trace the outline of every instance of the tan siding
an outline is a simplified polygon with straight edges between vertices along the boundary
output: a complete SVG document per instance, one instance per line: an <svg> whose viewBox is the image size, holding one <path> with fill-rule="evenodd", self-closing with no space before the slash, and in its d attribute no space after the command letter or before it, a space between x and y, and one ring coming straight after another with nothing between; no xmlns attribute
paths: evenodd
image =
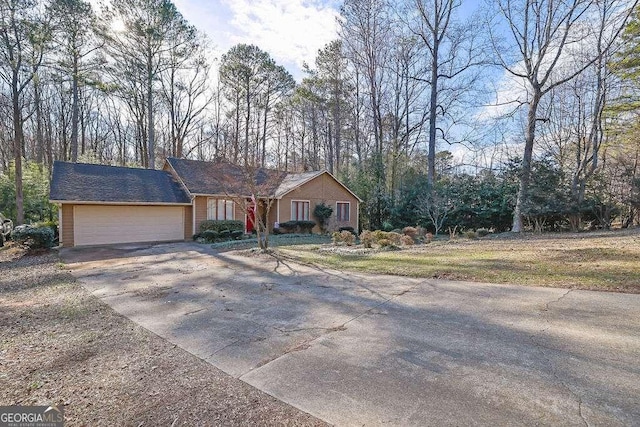
<svg viewBox="0 0 640 427"><path fill-rule="evenodd" d="M213 196L212 197L204 196L196 196L194 201L195 209L195 213L196 233L198 233L200 225L203 221L207 220L207 206L209 198L222 199L228 199L228 197L221 196L217 197ZM245 212L241 206L239 206L238 201L234 204L234 219L241 221L245 224Z"/></svg>
<svg viewBox="0 0 640 427"><path fill-rule="evenodd" d="M274 225L277 220L277 200L273 200L269 211L269 215L267 227L271 230L273 229Z"/></svg>
<svg viewBox="0 0 640 427"><path fill-rule="evenodd" d="M191 240L193 233L193 213L192 206L184 206L184 240Z"/></svg>
<svg viewBox="0 0 640 427"><path fill-rule="evenodd" d="M294 200L308 200L310 203L310 220L318 221L313 215L313 211L316 205L323 202L333 208L333 213L329 221L328 231L333 231L339 228L349 226L357 229L357 211L358 200L338 182L333 179L330 175L325 173L284 196L280 202L280 222L285 222L291 220L291 202ZM347 222L336 222L336 201L344 202L350 202L350 220ZM318 233L320 228L316 226L313 231Z"/></svg>
<svg viewBox="0 0 640 427"><path fill-rule="evenodd" d="M194 200L195 214L196 233L199 233L200 229L200 224L207 219L207 197L201 196L196 196Z"/></svg>
<svg viewBox="0 0 640 427"><path fill-rule="evenodd" d="M234 199L234 219L237 220L241 221L245 224L245 216L246 216L244 207L242 199Z"/></svg>
<svg viewBox="0 0 640 427"><path fill-rule="evenodd" d="M73 209L73 205L69 204L62 204L61 208L62 210L62 217L61 232L62 246L66 247L70 247L74 246L74 224Z"/></svg>

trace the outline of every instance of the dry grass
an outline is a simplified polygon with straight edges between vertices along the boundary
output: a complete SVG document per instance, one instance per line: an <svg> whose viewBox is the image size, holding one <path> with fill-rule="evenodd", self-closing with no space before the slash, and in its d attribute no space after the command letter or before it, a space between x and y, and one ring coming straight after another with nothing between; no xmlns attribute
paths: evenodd
<svg viewBox="0 0 640 427"><path fill-rule="evenodd" d="M356 247L353 254L325 252L316 247L296 247L295 251L284 248L280 249L283 254L299 261L316 263L339 269L408 276L499 283L505 283L640 293L640 229L622 231L515 236L508 234L477 240L467 240L439 241L398 251L370 252L364 253Z"/></svg>
<svg viewBox="0 0 640 427"><path fill-rule="evenodd" d="M131 425L135 426L204 425L324 425L320 421L230 376L119 315L76 283L71 275L62 270L55 252L31 256L14 247L0 249L0 402L4 405L38 405L65 404L65 425Z"/></svg>

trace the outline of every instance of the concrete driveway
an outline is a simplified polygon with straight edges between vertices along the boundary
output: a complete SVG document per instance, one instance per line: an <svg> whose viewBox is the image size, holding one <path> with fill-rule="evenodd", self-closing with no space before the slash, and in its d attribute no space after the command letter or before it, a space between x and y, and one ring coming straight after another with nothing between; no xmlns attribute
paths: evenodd
<svg viewBox="0 0 640 427"><path fill-rule="evenodd" d="M200 244L180 244L63 250L63 258L76 277L96 296L134 321L236 377L319 418L338 425L505 425L640 425L640 295L635 295L416 279L342 272L279 261L270 256L215 252Z"/></svg>

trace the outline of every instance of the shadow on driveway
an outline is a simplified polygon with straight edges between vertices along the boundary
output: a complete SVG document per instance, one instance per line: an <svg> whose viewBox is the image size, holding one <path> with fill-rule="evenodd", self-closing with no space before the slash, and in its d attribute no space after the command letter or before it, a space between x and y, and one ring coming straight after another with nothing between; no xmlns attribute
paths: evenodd
<svg viewBox="0 0 640 427"><path fill-rule="evenodd" d="M640 417L640 295L430 280L354 273L300 265L268 255L212 251L208 246L189 243L137 247L85 249L63 252L63 259L86 288L121 313L163 337L229 373L286 402L327 421L339 425L562 424L633 425Z"/></svg>

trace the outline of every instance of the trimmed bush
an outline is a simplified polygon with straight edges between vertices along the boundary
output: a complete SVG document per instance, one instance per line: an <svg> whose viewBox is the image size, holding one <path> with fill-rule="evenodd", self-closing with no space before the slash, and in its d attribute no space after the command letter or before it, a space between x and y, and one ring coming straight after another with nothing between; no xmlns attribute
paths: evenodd
<svg viewBox="0 0 640 427"><path fill-rule="evenodd" d="M413 238L414 237L412 237L408 235L402 235L400 239L402 245L407 246L415 245L413 244L415 243Z"/></svg>
<svg viewBox="0 0 640 427"><path fill-rule="evenodd" d="M288 221L279 224L280 231L287 233L312 234L312 228L316 225L315 221Z"/></svg>
<svg viewBox="0 0 640 427"><path fill-rule="evenodd" d="M347 245L348 246L352 246L355 242L355 236L351 232L344 230L346 231L336 232L332 233L332 238L334 245L338 245L343 243Z"/></svg>
<svg viewBox="0 0 640 427"><path fill-rule="evenodd" d="M208 230L215 231L219 233L225 230L230 231L235 231L237 230L244 231L244 222L237 220L206 220L201 222L200 227L200 232L202 233Z"/></svg>
<svg viewBox="0 0 640 427"><path fill-rule="evenodd" d="M395 246L400 246L402 243L402 234L401 234L394 232L389 232L387 235L387 239L391 241L391 243Z"/></svg>
<svg viewBox="0 0 640 427"><path fill-rule="evenodd" d="M28 225L23 225L15 227L11 234L12 240L21 245L27 246L30 249L43 249L50 248L54 245L55 236L53 230L47 226L36 227Z"/></svg>
<svg viewBox="0 0 640 427"><path fill-rule="evenodd" d="M200 238L202 237L200 233L197 233L193 235L192 238L195 242L196 241Z"/></svg>
<svg viewBox="0 0 640 427"><path fill-rule="evenodd" d="M206 230L199 234L206 242L210 243L214 242L220 237L220 233L216 231L212 230Z"/></svg>
<svg viewBox="0 0 640 427"><path fill-rule="evenodd" d="M222 239L230 239L231 237L231 232L232 231L224 229L226 230L221 230L219 233L219 238Z"/></svg>
<svg viewBox="0 0 640 427"><path fill-rule="evenodd" d="M360 241L364 246L366 248L371 248L374 241L373 233L371 231L367 230L363 230L361 234L360 235Z"/></svg>
<svg viewBox="0 0 640 427"><path fill-rule="evenodd" d="M428 232L427 232L424 237L424 243L427 244L432 242L433 240L433 234Z"/></svg>
<svg viewBox="0 0 640 427"><path fill-rule="evenodd" d="M389 232L384 231L380 230L376 230L372 232L372 235L373 243L378 243L379 245L380 240L387 239L388 239Z"/></svg>
<svg viewBox="0 0 640 427"><path fill-rule="evenodd" d="M356 235L356 233L353 227L349 226L344 226L346 227L341 227L337 230L340 232L345 231L347 231L355 235Z"/></svg>
<svg viewBox="0 0 640 427"><path fill-rule="evenodd" d="M392 243L389 239L382 239L378 241L378 245L379 244L381 248L386 248L394 246Z"/></svg>
<svg viewBox="0 0 640 427"><path fill-rule="evenodd" d="M242 230L233 230L235 231L231 231L231 238L235 240L240 240L242 237L244 233Z"/></svg>
<svg viewBox="0 0 640 427"><path fill-rule="evenodd" d="M405 227L402 231L403 234L412 238L415 240L416 239L419 237L418 232L418 230L414 227L413 227L407 226L409 227Z"/></svg>

